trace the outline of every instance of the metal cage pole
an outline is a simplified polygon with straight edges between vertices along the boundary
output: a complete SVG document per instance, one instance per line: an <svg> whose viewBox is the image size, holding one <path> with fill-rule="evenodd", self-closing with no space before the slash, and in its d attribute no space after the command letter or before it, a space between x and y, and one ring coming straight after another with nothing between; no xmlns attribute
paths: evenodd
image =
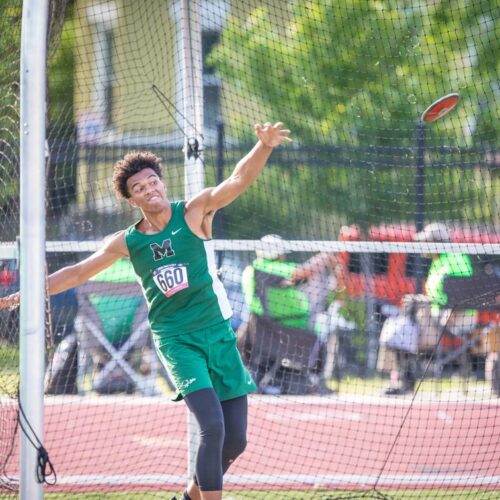
<svg viewBox="0 0 500 500"><path fill-rule="evenodd" d="M203 107L202 50L200 12L200 4L198 0L181 0L180 8L181 28L181 59L184 132L184 179L185 185L184 190L185 198L189 199L200 191L204 186L203 137ZM199 441L198 426L192 414L188 410L187 423L188 434L187 439L188 451L187 455L188 467L188 476L192 477L194 473L196 453Z"/></svg>
<svg viewBox="0 0 500 500"><path fill-rule="evenodd" d="M416 232L422 231L425 223L425 137L426 131L425 124L422 120L418 120L416 128L416 172L415 187L416 191L415 206L415 222ZM418 254L415 261L416 269L416 293L422 293L424 285L424 260L421 254Z"/></svg>
<svg viewBox="0 0 500 500"><path fill-rule="evenodd" d="M43 485L37 478L38 452L31 442L37 443L43 440L44 379L45 270L45 130L46 108L46 51L48 8L48 0L25 0L23 4L20 71L20 209L20 291L22 299L20 307L20 404L23 410L19 418L26 432L20 432L20 500L38 500L44 497Z"/></svg>
<svg viewBox="0 0 500 500"><path fill-rule="evenodd" d="M184 137L184 191L187 200L203 189L204 185L203 140L203 71L200 9L199 0L181 0L182 61Z"/></svg>

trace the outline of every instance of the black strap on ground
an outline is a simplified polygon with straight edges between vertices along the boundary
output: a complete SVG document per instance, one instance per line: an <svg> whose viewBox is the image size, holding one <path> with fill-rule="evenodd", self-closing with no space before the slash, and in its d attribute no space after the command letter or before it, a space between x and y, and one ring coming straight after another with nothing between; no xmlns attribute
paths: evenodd
<svg viewBox="0 0 500 500"><path fill-rule="evenodd" d="M36 472L37 476L37 481L40 483L44 483L48 485L55 485L57 481L57 476L54 468L51 462L47 451L33 429L26 416L18 396L19 407L20 411L18 418L19 425L22 431L36 450L38 451L37 464L37 468ZM23 424L23 420L27 425L36 442L32 439ZM46 478L52 476L53 480L50 481Z"/></svg>

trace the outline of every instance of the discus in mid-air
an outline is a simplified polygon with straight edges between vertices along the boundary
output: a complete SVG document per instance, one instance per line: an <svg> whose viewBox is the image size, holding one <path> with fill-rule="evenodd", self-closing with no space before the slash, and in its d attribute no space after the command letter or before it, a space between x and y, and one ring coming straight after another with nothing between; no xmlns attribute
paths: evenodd
<svg viewBox="0 0 500 500"><path fill-rule="evenodd" d="M422 113L421 118L422 122L433 122L443 117L453 110L457 104L459 99L459 93L450 93L440 98L435 101Z"/></svg>

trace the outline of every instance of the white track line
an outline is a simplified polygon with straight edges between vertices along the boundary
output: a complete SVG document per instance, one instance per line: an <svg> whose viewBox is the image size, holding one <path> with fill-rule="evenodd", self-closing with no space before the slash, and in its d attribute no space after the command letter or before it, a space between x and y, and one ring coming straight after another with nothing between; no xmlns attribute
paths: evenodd
<svg viewBox="0 0 500 500"><path fill-rule="evenodd" d="M268 487L273 486L291 487L301 485L320 487L321 486L371 487L376 486L392 487L411 486L420 487L433 485L454 487L458 486L479 487L500 484L500 476L465 476L464 473L459 474L439 473L430 473L428 474L386 474L379 477L375 475L338 474L326 475L288 474L253 474L239 475L227 474L224 478L225 484L246 487L260 485ZM81 475L57 476L57 486L69 485L80 486L103 485L126 485L135 486L156 485L164 487L174 486L186 483L187 475L156 475Z"/></svg>

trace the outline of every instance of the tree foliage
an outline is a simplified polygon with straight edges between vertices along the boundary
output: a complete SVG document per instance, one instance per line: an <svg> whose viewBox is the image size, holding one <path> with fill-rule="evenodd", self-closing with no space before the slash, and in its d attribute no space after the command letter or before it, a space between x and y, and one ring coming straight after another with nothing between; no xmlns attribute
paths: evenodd
<svg viewBox="0 0 500 500"><path fill-rule="evenodd" d="M487 0L422 1L406 0L295 0L290 17L284 16L282 25L276 25L276 13L265 7L256 8L244 22L236 17L229 21L222 34L221 42L211 54L211 61L224 84L225 91L239 96L241 102L258 103L265 114L284 121L292 131L303 164L290 172L274 174L286 178L284 182L270 185L270 174L259 181L259 190L246 195L252 209L241 204L237 207L245 213L245 220L265 220L270 229L283 227L306 238L331 237L338 223L355 223L365 227L375 224L415 220L416 169L419 153L416 141L416 128L422 111L436 99L450 92L460 92L460 105L445 118L425 127L425 186L426 220L434 219L491 222L495 220L494 172L486 171L478 177L473 168L485 158L481 151L497 145L500 132L500 122L497 118L499 95L499 57L498 6ZM241 138L237 121L245 119L244 113L228 109L228 133ZM326 220L326 226L305 224L313 216L315 221ZM341 150L345 150L350 159L338 158ZM330 154L321 148L331 146ZM266 211L256 216L252 211Z"/></svg>
<svg viewBox="0 0 500 500"><path fill-rule="evenodd" d="M244 23L233 17L223 32L222 41L213 53L211 61L224 81L246 93L249 98L260 100L264 108L270 109L290 126L301 140L308 143L391 144L411 144L414 140L415 123L424 109L438 97L451 92L459 92L463 101L453 118L435 124L430 132L442 139L448 137L451 130L460 130L458 142L495 144L500 132L500 122L493 116L498 112L499 62L498 6L488 0L468 0L416 2L412 0L302 0L295 3L293 14L285 26L277 29L266 7L257 8Z"/></svg>
<svg viewBox="0 0 500 500"><path fill-rule="evenodd" d="M49 52L50 59L48 67L48 87L49 103L48 110L50 127L62 126L66 128L65 134L73 132L74 126L74 113L73 109L74 93L74 88L76 29L76 24L74 18L74 1L64 1L59 7L63 11L57 14L61 20L52 26L51 39L54 53Z"/></svg>
<svg viewBox="0 0 500 500"><path fill-rule="evenodd" d="M0 0L0 169L0 208L4 215L12 215L17 221L19 192L20 104L20 67L21 45L22 0ZM65 25L65 29L61 34L62 21L68 1L51 2L52 14L50 19L59 21L50 25L49 48L54 50L55 54L49 49L49 55L54 55L48 68L48 99L49 123L61 127L61 120L65 120L64 127L70 134L73 127L73 105L74 45L74 37L70 33L73 28L70 21ZM69 1L70 13L72 5Z"/></svg>
<svg viewBox="0 0 500 500"><path fill-rule="evenodd" d="M16 199L19 188L19 62L22 9L21 0L0 0L0 34L0 166L0 208L3 216L11 215L17 204L12 202ZM7 228L3 228L4 234Z"/></svg>

